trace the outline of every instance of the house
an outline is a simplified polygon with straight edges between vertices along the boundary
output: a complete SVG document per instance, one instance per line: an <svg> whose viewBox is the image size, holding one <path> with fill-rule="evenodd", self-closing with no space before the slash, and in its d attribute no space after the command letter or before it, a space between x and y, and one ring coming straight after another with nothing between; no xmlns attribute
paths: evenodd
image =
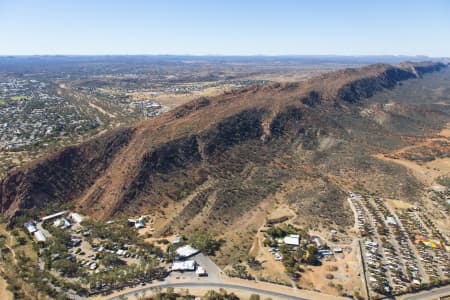
<svg viewBox="0 0 450 300"><path fill-rule="evenodd" d="M178 233L175 237L174 241L171 243L174 245L179 244L181 241L181 237Z"/></svg>
<svg viewBox="0 0 450 300"><path fill-rule="evenodd" d="M46 238L42 231L38 230L34 232L34 236L38 242L45 242L46 240Z"/></svg>
<svg viewBox="0 0 450 300"><path fill-rule="evenodd" d="M143 228L145 227L145 223L148 221L148 217L147 217L142 216L137 219L128 219L128 224L129 226L133 226L137 229Z"/></svg>
<svg viewBox="0 0 450 300"><path fill-rule="evenodd" d="M194 271L196 268L196 262L193 260L188 260L184 261L174 261L171 268L171 271Z"/></svg>
<svg viewBox="0 0 450 300"><path fill-rule="evenodd" d="M295 234L291 234L285 237L284 238L284 243L288 245L298 246L300 243L300 236Z"/></svg>
<svg viewBox="0 0 450 300"><path fill-rule="evenodd" d="M189 245L186 245L176 249L176 253L178 257L183 258L187 258L192 256L200 252L200 250L196 249Z"/></svg>
<svg viewBox="0 0 450 300"><path fill-rule="evenodd" d="M145 226L142 222L138 221L136 221L134 225L134 226L136 229L145 228Z"/></svg>
<svg viewBox="0 0 450 300"><path fill-rule="evenodd" d="M316 245L317 248L321 248L323 245L323 243L320 237L316 236L312 236L311 241L316 244Z"/></svg>
<svg viewBox="0 0 450 300"><path fill-rule="evenodd" d="M71 218L74 223L80 224L83 220L83 216L79 215L81 214L75 213L71 213L69 217Z"/></svg>
<svg viewBox="0 0 450 300"><path fill-rule="evenodd" d="M71 225L71 223L65 218L62 218L55 220L53 224L53 226L62 228L63 229L69 228Z"/></svg>
<svg viewBox="0 0 450 300"><path fill-rule="evenodd" d="M30 234L32 234L37 231L37 229L35 225L31 222L28 222L24 224L24 225Z"/></svg>

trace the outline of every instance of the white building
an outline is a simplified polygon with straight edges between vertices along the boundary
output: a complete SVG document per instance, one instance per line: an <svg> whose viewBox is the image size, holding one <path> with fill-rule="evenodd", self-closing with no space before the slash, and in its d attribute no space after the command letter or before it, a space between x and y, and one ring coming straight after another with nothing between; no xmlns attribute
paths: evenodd
<svg viewBox="0 0 450 300"><path fill-rule="evenodd" d="M178 233L175 237L174 241L171 243L175 245L180 243L181 241L181 237Z"/></svg>
<svg viewBox="0 0 450 300"><path fill-rule="evenodd" d="M171 268L172 271L195 271L196 267L196 262L193 260L188 260L184 261L174 261Z"/></svg>
<svg viewBox="0 0 450 300"><path fill-rule="evenodd" d="M71 225L71 223L65 218L62 218L55 220L53 224L53 226L62 228L63 229L69 228Z"/></svg>
<svg viewBox="0 0 450 300"><path fill-rule="evenodd" d="M38 242L45 242L46 240L46 238L44 234L39 230L38 230L34 232L34 236Z"/></svg>
<svg viewBox="0 0 450 300"><path fill-rule="evenodd" d="M136 223L135 221L134 227L137 229L144 228L145 226L142 222L138 221Z"/></svg>
<svg viewBox="0 0 450 300"><path fill-rule="evenodd" d="M24 225L29 232L31 234L32 234L37 231L37 229L35 225L31 222L26 222L28 223L24 223L26 224Z"/></svg>
<svg viewBox="0 0 450 300"><path fill-rule="evenodd" d="M76 213L72 213L71 212L70 217L73 221L74 222L78 224L80 224L83 220L83 216L79 215L81 214Z"/></svg>
<svg viewBox="0 0 450 300"><path fill-rule="evenodd" d="M200 250L196 249L189 245L186 245L176 249L176 254L181 258L186 258L194 255L200 252Z"/></svg>
<svg viewBox="0 0 450 300"><path fill-rule="evenodd" d="M317 247L317 248L321 248L323 245L321 238L317 236L313 236L311 239L311 241L315 243Z"/></svg>
<svg viewBox="0 0 450 300"><path fill-rule="evenodd" d="M292 234L285 237L284 238L284 243L288 245L298 246L300 243L300 236L295 234Z"/></svg>

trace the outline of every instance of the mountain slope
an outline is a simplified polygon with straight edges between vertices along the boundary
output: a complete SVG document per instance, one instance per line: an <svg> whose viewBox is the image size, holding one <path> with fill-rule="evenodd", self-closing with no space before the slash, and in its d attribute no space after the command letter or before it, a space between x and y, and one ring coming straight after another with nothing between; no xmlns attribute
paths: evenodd
<svg viewBox="0 0 450 300"><path fill-rule="evenodd" d="M405 63L397 66L379 64L357 69L348 69L322 75L305 82L257 86L211 98L198 99L161 116L141 123L132 128L116 130L80 145L65 149L44 159L9 173L1 182L0 196L2 213L9 218L21 209L42 207L52 202L67 203L86 213L104 219L117 214L132 214L151 212L158 216L157 229L159 233L206 228L220 232L225 230L238 231L244 220L251 231L276 205L286 203L298 214L297 222L313 224L347 226L353 221L345 199L345 189L356 187L395 196L406 196L413 200L421 186L403 167L373 158L371 154L406 146L409 138L420 136L437 129L450 120L448 111L414 104L399 103L393 106L372 103L366 99L381 91L394 88L406 80L418 80L426 74L443 70L446 65L431 63L412 64Z"/></svg>

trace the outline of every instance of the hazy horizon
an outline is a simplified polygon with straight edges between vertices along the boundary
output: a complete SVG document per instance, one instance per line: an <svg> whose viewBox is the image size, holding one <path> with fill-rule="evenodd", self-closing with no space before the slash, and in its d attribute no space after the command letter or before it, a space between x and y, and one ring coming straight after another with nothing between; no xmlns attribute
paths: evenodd
<svg viewBox="0 0 450 300"><path fill-rule="evenodd" d="M0 57L36 57L40 56L45 57L81 57L96 56L100 57L129 56L159 56L190 57L263 57L272 58L281 57L290 58L288 57L296 58L296 57L300 58L305 57L318 58L335 57L337 58L342 57L355 58L362 57L360 58L369 57L386 57L399 58L403 57L408 58L450 58L450 56L431 56L419 54L415 55L397 54L359 54L355 55L335 54L263 54L222 54L218 53L196 54L187 54L159 53L151 54L143 53L129 54L123 53L109 54L101 53L83 54L73 53L61 54L57 53L51 54L42 53L30 54L4 54L0 53Z"/></svg>

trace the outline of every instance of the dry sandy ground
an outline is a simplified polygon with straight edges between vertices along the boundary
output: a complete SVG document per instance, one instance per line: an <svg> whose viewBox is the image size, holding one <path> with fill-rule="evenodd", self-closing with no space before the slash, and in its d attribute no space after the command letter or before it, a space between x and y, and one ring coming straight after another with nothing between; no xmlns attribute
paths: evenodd
<svg viewBox="0 0 450 300"><path fill-rule="evenodd" d="M271 281L278 282L290 283L290 279L286 274L285 269L283 265L280 261L276 261L273 255L268 252L268 248L263 246L264 236L263 232L259 232L251 250L251 255L255 257L258 261L262 262L262 269L259 271L250 270L250 273L257 278L263 278L267 279Z"/></svg>
<svg viewBox="0 0 450 300"><path fill-rule="evenodd" d="M375 157L383 160L399 164L411 170L412 174L422 182L428 186L432 185L437 177L442 176L448 176L450 173L450 158L446 158L438 159L426 163L422 165L416 163L408 160L399 158L399 159L388 158L382 154L376 154Z"/></svg>
<svg viewBox="0 0 450 300"><path fill-rule="evenodd" d="M9 291L6 289L7 285L6 280L5 282L4 278L0 277L0 299L3 300L12 300L13 298L13 294Z"/></svg>
<svg viewBox="0 0 450 300"><path fill-rule="evenodd" d="M183 94L167 93L161 93L161 95L155 96L153 92L135 92L130 94L132 101L140 101L144 100L151 99L170 109L172 109L183 104L201 97L211 97L219 95L223 93L232 89L232 86L227 84L215 87L210 87L203 90L198 91L194 91L190 93Z"/></svg>
<svg viewBox="0 0 450 300"><path fill-rule="evenodd" d="M334 295L338 295L339 292L337 286L342 285L344 292L352 294L355 291L362 292L362 282L360 276L357 275L361 273L362 268L357 258L358 250L355 243L350 247L344 248L344 253L334 255L334 256L329 259L322 260L322 265L317 267L311 266L305 267L305 271L300 279L299 284L302 288L315 289L327 294ZM331 274L334 279L326 279L327 274Z"/></svg>
<svg viewBox="0 0 450 300"><path fill-rule="evenodd" d="M394 210L399 209L407 209L413 206L413 205L407 202L400 200L390 199L386 199L386 204L389 208Z"/></svg>
<svg viewBox="0 0 450 300"><path fill-rule="evenodd" d="M403 158L398 155L407 150L422 147L432 147L432 141L450 141L450 123L448 123L446 127L434 136L424 141L418 142L417 144L405 147L392 152L387 155L379 154L375 155L377 158L402 165L412 171L412 174L416 176L419 180L427 185L432 185L437 177L442 176L449 176L450 172L450 158L444 158L438 159L422 164L418 164L415 162ZM393 156L391 155L398 157L398 159L394 159L386 156Z"/></svg>

